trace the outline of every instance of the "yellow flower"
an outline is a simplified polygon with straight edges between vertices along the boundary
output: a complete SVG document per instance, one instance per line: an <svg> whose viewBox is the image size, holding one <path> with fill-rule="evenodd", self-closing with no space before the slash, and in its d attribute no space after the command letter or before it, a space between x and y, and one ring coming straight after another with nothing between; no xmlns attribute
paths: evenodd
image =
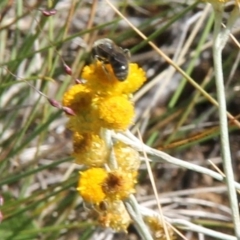
<svg viewBox="0 0 240 240"><path fill-rule="evenodd" d="M99 219L98 217L99 224L103 227L109 227L116 231L122 231L127 232L127 229L130 223L131 223L131 219L124 205L121 201L115 201L113 202L106 202L106 210L104 211L99 210L98 212L99 214Z"/></svg>
<svg viewBox="0 0 240 240"><path fill-rule="evenodd" d="M156 240L167 240L168 238L166 236L162 222L157 217L153 217L147 216L148 217L144 217L144 221L145 221L152 232L153 238ZM176 236L173 230L166 224L169 237L170 237L170 240L172 240L176 239Z"/></svg>
<svg viewBox="0 0 240 240"><path fill-rule="evenodd" d="M73 139L73 145L74 151L73 155L76 159L75 158L75 163L80 164L84 164L90 167L97 167L103 166L104 163L106 163L106 159L108 151L107 150L106 144L103 139L101 139L98 135L91 133L80 134L79 132L74 132Z"/></svg>
<svg viewBox="0 0 240 240"><path fill-rule="evenodd" d="M117 170L108 173L105 169L101 168L92 168L80 173L80 178L77 190L78 190L83 199L88 202L95 204L99 204L105 200L113 201L118 200L122 200L126 198L131 194L135 192L134 186L136 181L137 172L128 172Z"/></svg>
<svg viewBox="0 0 240 240"><path fill-rule="evenodd" d="M115 143L113 147L115 156L116 159L118 164L118 168L123 170L124 171L137 171L140 165L140 157L138 151L135 150L131 147L119 141Z"/></svg>
<svg viewBox="0 0 240 240"><path fill-rule="evenodd" d="M88 109L82 110L81 115L80 113L74 116L71 116L68 123L68 127L71 131L75 132L89 133L93 132L97 134L100 132L101 124L102 124L100 120L96 111L90 107Z"/></svg>
<svg viewBox="0 0 240 240"><path fill-rule="evenodd" d="M109 64L105 64L103 68L103 63L99 61L93 63L88 66L85 66L82 73L82 78L86 80L87 80L86 84L89 88L94 90L94 91L99 93L103 93L107 95L112 93L112 91L119 92L121 91L121 87L120 83L116 78L113 73L110 65Z"/></svg>
<svg viewBox="0 0 240 240"><path fill-rule="evenodd" d="M84 110L88 109L91 103L92 99L92 95L91 90L84 85L82 84L75 84L77 85L73 85L68 91L66 91L63 97L63 106L71 108L76 114L80 113Z"/></svg>
<svg viewBox="0 0 240 240"><path fill-rule="evenodd" d="M63 106L71 109L75 114L74 116L70 116L70 120L68 126L70 130L83 133L88 133L93 132L98 134L101 128L104 128L116 130L126 130L132 122L134 117L134 108L132 103L129 99L129 95L140 87L146 79L144 71L135 64L133 63L129 63L129 73L127 79L121 82L115 76L110 64L104 64L98 60L97 62L85 67L81 76L87 80L85 84L78 84L73 86L64 94L63 101Z"/></svg>
<svg viewBox="0 0 240 240"><path fill-rule="evenodd" d="M109 129L120 130L126 130L132 122L133 121L134 113L134 109L133 105L126 97L122 96L114 96L110 97L107 97L98 99L98 102L95 103L98 108L99 119L103 122L101 122L102 127Z"/></svg>
<svg viewBox="0 0 240 240"><path fill-rule="evenodd" d="M146 77L145 73L142 68L139 68L137 64L133 63L132 62L129 66L129 74L127 79L125 80L127 81L122 82L122 93L129 94L129 93L133 93L139 89L146 80Z"/></svg>
<svg viewBox="0 0 240 240"><path fill-rule="evenodd" d="M106 198L116 200L122 200L126 198L131 194L135 192L134 186L137 181L136 180L137 172L129 172L118 170L114 170L116 171L109 172L107 177L104 181L102 185L103 192L106 194Z"/></svg>
<svg viewBox="0 0 240 240"><path fill-rule="evenodd" d="M92 98L93 94L92 94L91 90L84 85L80 84L78 84L73 86L66 92L65 93L63 99L63 106L68 107L72 109L76 115L72 116L70 116L70 120L68 124L69 129L73 131L84 132L92 132L92 131L96 132L100 130L101 126L98 125L98 118L96 110L92 107Z"/></svg>
<svg viewBox="0 0 240 240"><path fill-rule="evenodd" d="M102 189L102 185L106 178L108 174L105 169L99 168L92 168L80 173L80 177L78 187L77 189L84 200L88 202L97 204L103 201L106 195L105 194Z"/></svg>
<svg viewBox="0 0 240 240"><path fill-rule="evenodd" d="M129 73L127 78L123 81L119 81L115 76L113 72L112 68L110 64L104 64L104 67L102 62L98 61L88 66L84 67L82 77L87 80L86 86L87 86L91 89L96 92L100 95L110 95L129 94L134 92L139 89L146 80L145 72L134 63L129 63Z"/></svg>

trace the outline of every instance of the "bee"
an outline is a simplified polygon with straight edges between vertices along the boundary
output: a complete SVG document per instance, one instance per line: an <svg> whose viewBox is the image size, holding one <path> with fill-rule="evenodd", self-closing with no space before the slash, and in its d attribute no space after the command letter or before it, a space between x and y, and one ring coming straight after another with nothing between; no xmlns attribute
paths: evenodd
<svg viewBox="0 0 240 240"><path fill-rule="evenodd" d="M103 63L103 67L106 71L104 64L110 64L113 70L115 76L119 81L123 81L127 78L129 69L129 62L130 54L128 49L123 49L115 44L113 41L107 38L102 39L98 40L93 44L92 53L93 58L98 60L102 62Z"/></svg>

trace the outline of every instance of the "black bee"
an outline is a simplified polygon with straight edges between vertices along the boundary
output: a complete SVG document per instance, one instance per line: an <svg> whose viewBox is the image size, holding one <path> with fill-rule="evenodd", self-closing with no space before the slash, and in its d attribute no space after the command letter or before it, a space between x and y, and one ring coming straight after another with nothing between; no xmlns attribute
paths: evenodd
<svg viewBox="0 0 240 240"><path fill-rule="evenodd" d="M110 64L112 67L114 74L119 81L123 81L127 78L128 74L129 66L129 60L130 56L129 51L128 49L123 49L115 44L113 41L107 38L102 39L98 40L93 44L92 52L92 55L94 59L96 59L100 61L104 64Z"/></svg>

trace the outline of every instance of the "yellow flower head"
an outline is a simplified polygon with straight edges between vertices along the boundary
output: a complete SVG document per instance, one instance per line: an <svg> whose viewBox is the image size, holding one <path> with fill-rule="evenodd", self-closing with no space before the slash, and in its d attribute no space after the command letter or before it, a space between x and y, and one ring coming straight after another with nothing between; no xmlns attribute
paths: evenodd
<svg viewBox="0 0 240 240"><path fill-rule="evenodd" d="M66 91L63 97L63 106L71 108L76 114L80 113L84 110L86 110L90 106L92 99L92 94L89 88L82 84L75 84L77 85L73 85L68 91Z"/></svg>
<svg viewBox="0 0 240 240"><path fill-rule="evenodd" d="M98 135L91 133L80 134L79 132L74 132L73 139L73 145L74 151L73 155L76 159L75 158L75 163L80 164L85 164L86 166L93 167L99 167L106 163L107 151L106 143Z"/></svg>
<svg viewBox="0 0 240 240"><path fill-rule="evenodd" d="M113 72L112 68L110 64L104 64L104 67L102 62L98 61L88 66L84 67L82 75L82 78L86 79L87 81L86 85L91 89L92 89L96 92L101 95L110 95L129 94L134 92L139 89L146 80L145 72L134 63L129 63L129 73L127 79L123 81L119 81L115 76Z"/></svg>
<svg viewBox="0 0 240 240"><path fill-rule="evenodd" d="M80 173L80 177L78 187L77 189L84 200L88 202L98 204L103 201L106 195L105 194L102 189L102 185L104 182L108 174L105 169L99 168L92 168Z"/></svg>
<svg viewBox="0 0 240 240"><path fill-rule="evenodd" d="M74 116L71 116L68 123L68 127L71 131L75 132L89 133L93 132L95 133L99 133L101 126L101 122L96 111L92 108L89 107L88 109L82 110L82 112Z"/></svg>
<svg viewBox="0 0 240 240"><path fill-rule="evenodd" d="M146 222L152 233L154 239L159 240L167 240L168 238L166 236L164 228L162 223L161 220L156 217L152 217L148 216L146 217L144 217L144 221ZM172 229L173 228L167 227L168 234L170 238L170 240L172 240L176 239L176 235Z"/></svg>
<svg viewBox="0 0 240 240"><path fill-rule="evenodd" d="M140 157L138 151L135 150L131 147L123 143L118 141L119 142L115 143L113 148L114 150L115 157L117 161L118 165L118 168L123 170L124 171L137 171L140 165Z"/></svg>
<svg viewBox="0 0 240 240"><path fill-rule="evenodd" d="M116 200L122 200L126 198L131 194L135 192L134 186L136 182L136 178L137 174L136 172L127 172L119 170L115 170L115 171L108 173L108 175L105 179L102 185L103 191L106 195L106 198Z"/></svg>
<svg viewBox="0 0 240 240"><path fill-rule="evenodd" d="M71 87L67 92L65 92L63 99L63 106L68 107L72 109L76 115L75 116L71 116L68 125L69 129L73 131L82 132L93 132L91 131L97 132L99 131L101 127L99 124L99 119L97 114L96 109L93 108L92 103L93 94L91 90L84 85L82 84L76 84Z"/></svg>
<svg viewBox="0 0 240 240"><path fill-rule="evenodd" d="M137 172L128 172L117 170L112 172L108 172L102 168L92 168L80 173L80 178L79 183L77 189L84 200L93 204L98 204L103 201L109 199L107 200L113 201L118 200L122 200L126 198L131 194L135 192L134 186L136 181Z"/></svg>
<svg viewBox="0 0 240 240"><path fill-rule="evenodd" d="M139 68L137 64L133 63L130 63L129 68L129 74L127 80L122 83L122 89L123 87L122 93L128 94L133 93L139 89L146 80L146 77L145 73L142 68Z"/></svg>
<svg viewBox="0 0 240 240"><path fill-rule="evenodd" d="M124 96L113 96L111 97L99 98L96 104L98 107L98 112L99 118L101 122L102 127L109 129L120 130L126 130L132 122L133 121L134 113L134 108L132 103Z"/></svg>
<svg viewBox="0 0 240 240"><path fill-rule="evenodd" d="M109 227L116 231L122 231L127 232L127 229L130 223L131 223L131 219L124 205L121 201L116 201L112 202L107 202L106 205L107 209L104 211L99 211L99 216L98 220L100 225L103 227Z"/></svg>

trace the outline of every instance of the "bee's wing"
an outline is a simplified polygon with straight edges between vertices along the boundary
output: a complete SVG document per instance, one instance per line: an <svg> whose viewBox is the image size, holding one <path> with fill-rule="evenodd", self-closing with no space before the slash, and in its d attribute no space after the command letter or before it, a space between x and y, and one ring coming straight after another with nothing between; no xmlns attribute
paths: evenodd
<svg viewBox="0 0 240 240"><path fill-rule="evenodd" d="M123 64L124 65L125 63L126 65L129 59L128 55L127 55L123 49L117 46L113 46L115 47L112 50L112 54L111 54L113 59L116 61L117 61Z"/></svg>

